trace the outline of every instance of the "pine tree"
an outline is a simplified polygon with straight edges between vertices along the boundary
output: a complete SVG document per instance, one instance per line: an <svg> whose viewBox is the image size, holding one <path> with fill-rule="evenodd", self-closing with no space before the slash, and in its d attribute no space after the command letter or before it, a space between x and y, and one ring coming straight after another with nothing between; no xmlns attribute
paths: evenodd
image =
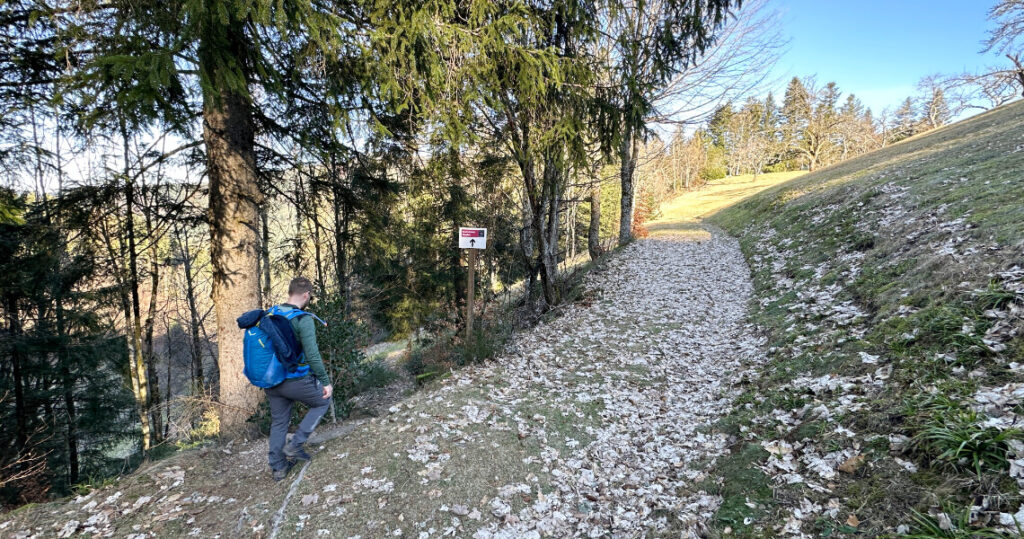
<svg viewBox="0 0 1024 539"><path fill-rule="evenodd" d="M292 90L303 82L302 70L321 65L338 65L343 47L355 40L352 35L366 17L357 3L314 4L298 0L241 2L237 0L213 0L209 2L146 0L140 3L119 1L94 5L80 16L73 33L84 38L75 61L83 66L77 87L81 105L91 111L88 126L110 121L107 109L96 105L105 102L127 118L132 131L158 122L190 138L194 134L193 118L201 116L209 189L211 256L214 273L213 294L217 320L220 377L221 425L228 433L240 429L262 395L241 377L241 340L235 336L234 318L259 304L260 272L259 234L255 225L263 195L258 182L260 168L255 151L257 133L282 133L282 124L274 120L275 107L298 94ZM322 100L336 104L332 92L352 91L347 81L330 87ZM343 117L347 111L338 107L332 118ZM358 72L349 72L348 79L359 77Z"/></svg>
<svg viewBox="0 0 1024 539"><path fill-rule="evenodd" d="M917 115L912 97L907 97L901 104L895 113L894 124L892 131L892 141L895 142L906 138L916 133Z"/></svg>
<svg viewBox="0 0 1024 539"><path fill-rule="evenodd" d="M849 94L843 105L839 110L839 122L837 127L838 141L841 151L839 160L844 160L851 156L862 152L866 144L863 119L864 113L864 107L860 100L853 94Z"/></svg>
<svg viewBox="0 0 1024 539"><path fill-rule="evenodd" d="M928 129L935 129L947 124L950 120L951 114L950 109L944 95L942 88L938 87L934 87L929 95L922 101L919 124L926 125Z"/></svg>
<svg viewBox="0 0 1024 539"><path fill-rule="evenodd" d="M104 452L116 438L130 433L131 399L121 378L127 364L122 340L98 315L112 300L107 293L88 288L97 267L96 255L80 242L73 247L66 236L88 226L88 208L75 192L66 198L30 202L6 190L0 194L0 204L10 216L0 224L0 269L6 277L0 284L0 313L5 321L5 338L0 341L4 356L11 359L0 367L0 424L5 435L0 438L0 466L4 503L45 500L50 492L62 496L86 474L105 475L110 472Z"/></svg>
<svg viewBox="0 0 1024 539"><path fill-rule="evenodd" d="M781 112L784 122L787 138L791 139L806 126L810 119L812 107L811 97L805 85L798 77L794 77L788 84L785 93Z"/></svg>
<svg viewBox="0 0 1024 539"><path fill-rule="evenodd" d="M823 89L817 89L812 81L802 81L795 77L788 85L784 99L782 113L785 120L783 126L783 139L788 149L804 160L809 170L814 171L820 164L826 164L831 159L830 154L835 151L834 141L840 117L835 107L841 95L837 85L833 82L828 83Z"/></svg>

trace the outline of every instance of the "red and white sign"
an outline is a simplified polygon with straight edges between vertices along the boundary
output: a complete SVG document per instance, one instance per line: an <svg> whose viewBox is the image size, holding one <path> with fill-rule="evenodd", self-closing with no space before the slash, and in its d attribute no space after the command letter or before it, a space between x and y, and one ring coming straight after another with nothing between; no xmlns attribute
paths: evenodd
<svg viewBox="0 0 1024 539"><path fill-rule="evenodd" d="M459 227L459 249L485 249L487 232L487 228L475 228Z"/></svg>

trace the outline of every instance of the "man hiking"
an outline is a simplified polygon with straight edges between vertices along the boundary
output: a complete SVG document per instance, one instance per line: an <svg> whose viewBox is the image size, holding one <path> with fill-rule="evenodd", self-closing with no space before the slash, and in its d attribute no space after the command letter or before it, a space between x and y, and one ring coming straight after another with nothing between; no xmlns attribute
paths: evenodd
<svg viewBox="0 0 1024 539"><path fill-rule="evenodd" d="M284 480L296 460L311 460L311 456L302 447L328 409L332 393L332 385L323 364L317 343L313 316L299 315L289 320L303 356L296 371L287 373L284 382L265 390L270 407L272 420L269 441L269 463L274 481ZM312 299L313 285L309 279L298 275L289 283L288 302L276 307L277 311L283 313L296 309L303 310ZM310 408L289 442L285 444L294 402L301 402Z"/></svg>

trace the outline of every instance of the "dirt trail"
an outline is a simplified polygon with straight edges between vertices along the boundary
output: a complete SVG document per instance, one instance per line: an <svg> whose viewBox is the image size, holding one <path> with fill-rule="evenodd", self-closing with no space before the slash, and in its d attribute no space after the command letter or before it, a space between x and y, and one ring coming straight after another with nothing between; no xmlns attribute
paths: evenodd
<svg viewBox="0 0 1024 539"><path fill-rule="evenodd" d="M456 536L473 537L701 535L720 500L702 490L715 482L701 471L729 445L706 428L728 409L744 366L760 360L761 348L744 320L751 289L748 271L736 241L715 230L689 224L660 231L656 238L634 242L587 277L585 301L567 308L559 318L519 335L503 356L488 364L464 369L392 407L386 417L371 419L316 447L313 463L280 484L271 483L265 471L265 440L233 448L216 448L171 458L79 500L29 509L0 524L0 535L21 537L90 532L120 536L255 536L306 537Z"/></svg>
<svg viewBox="0 0 1024 539"><path fill-rule="evenodd" d="M760 347L744 320L751 289L749 273L735 241L714 230L690 226L662 232L657 239L637 241L587 278L588 299L552 321L519 336L506 354L493 363L457 372L443 386L420 394L393 409L388 417L328 447L345 455L333 469L310 467L303 492L309 505L293 507L282 534L367 537L384 535L501 537L635 535L643 532L700 535L720 500L700 490L710 480L701 471L727 447L727 441L705 430L730 405L743 365L760 358Z"/></svg>

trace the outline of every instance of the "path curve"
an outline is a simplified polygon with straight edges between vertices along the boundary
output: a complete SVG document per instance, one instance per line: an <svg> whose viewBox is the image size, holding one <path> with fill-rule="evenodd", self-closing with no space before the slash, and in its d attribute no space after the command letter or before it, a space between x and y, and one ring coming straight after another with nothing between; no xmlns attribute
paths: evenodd
<svg viewBox="0 0 1024 539"><path fill-rule="evenodd" d="M758 358L762 350L745 318L752 289L750 274L736 240L713 228L671 231L655 239L637 241L615 256L605 269L590 275L585 286L597 296L588 308L576 308L554 322L535 329L517 342L514 351L499 360L498 365L510 386L489 392L494 402L508 406L536 398L553 403L603 401L602 423L593 430L594 441L565 455L553 456L548 461L557 491L517 514L517 522L494 523L478 531L477 536L521 537L535 531L586 536L631 535L641 532L674 531L700 536L720 501L691 487L703 479L702 469L727 448L724 438L701 431L727 410L737 391L731 388L745 365Z"/></svg>

